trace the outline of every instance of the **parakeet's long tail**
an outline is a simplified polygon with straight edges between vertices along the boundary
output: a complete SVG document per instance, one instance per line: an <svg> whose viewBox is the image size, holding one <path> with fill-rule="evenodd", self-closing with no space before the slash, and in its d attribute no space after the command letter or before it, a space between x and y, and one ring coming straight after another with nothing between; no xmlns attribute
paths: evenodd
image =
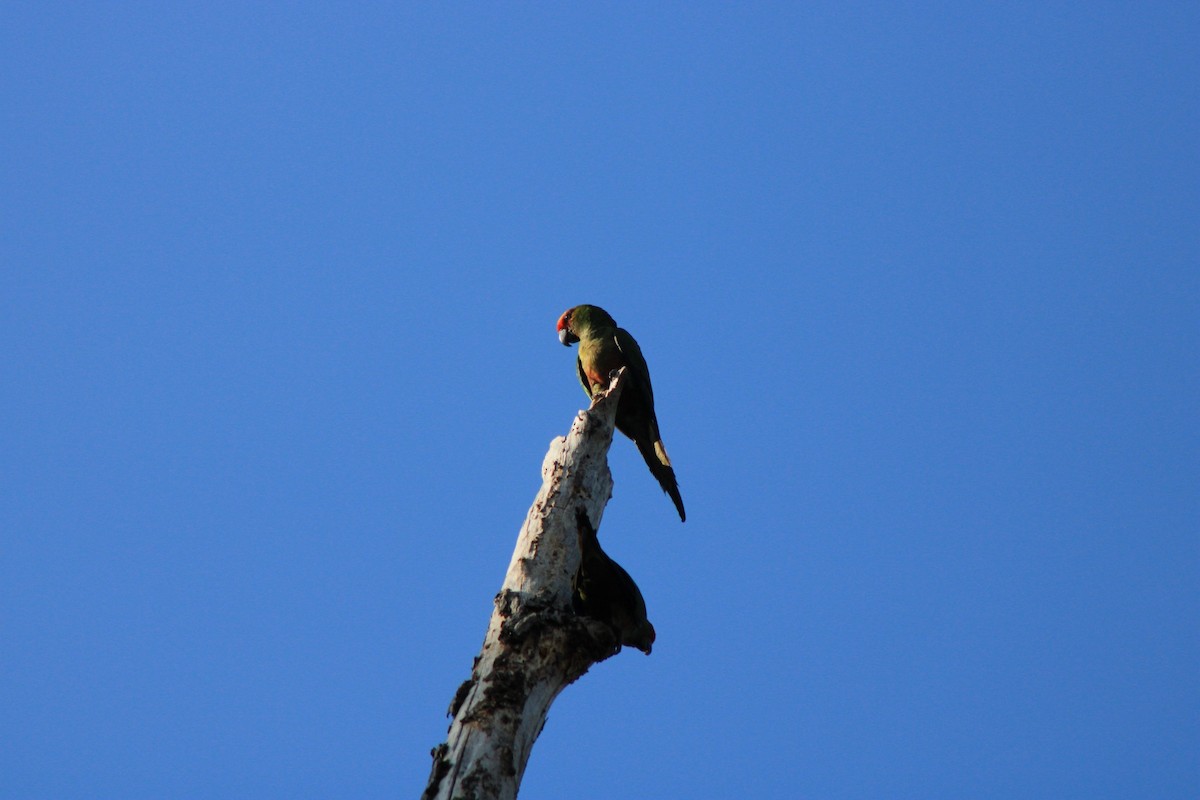
<svg viewBox="0 0 1200 800"><path fill-rule="evenodd" d="M662 488L664 492L668 494L675 506L682 522L686 520L686 516L676 477L661 439L652 443L645 439L637 439L635 443L650 471Z"/></svg>

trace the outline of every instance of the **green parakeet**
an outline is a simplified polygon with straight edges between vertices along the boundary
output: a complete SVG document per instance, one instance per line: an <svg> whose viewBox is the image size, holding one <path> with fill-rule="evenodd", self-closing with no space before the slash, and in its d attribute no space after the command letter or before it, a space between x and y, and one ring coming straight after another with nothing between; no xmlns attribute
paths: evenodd
<svg viewBox="0 0 1200 800"><path fill-rule="evenodd" d="M639 588L627 572L604 552L585 511L578 509L576 516L580 541L581 559L573 596L573 607L577 614L599 620L609 625L617 633L620 644L635 647L649 655L656 636L655 629L648 619L645 603Z"/></svg>
<svg viewBox="0 0 1200 800"><path fill-rule="evenodd" d="M577 365L580 379L588 396L607 388L611 372L622 367L627 369L626 381L619 400L616 415L616 428L634 442L652 474L672 500L682 521L686 519L685 513L675 474L659 433L649 370L637 343L627 331L618 327L612 317L600 307L582 304L564 312L556 324L560 342L567 346L579 342Z"/></svg>

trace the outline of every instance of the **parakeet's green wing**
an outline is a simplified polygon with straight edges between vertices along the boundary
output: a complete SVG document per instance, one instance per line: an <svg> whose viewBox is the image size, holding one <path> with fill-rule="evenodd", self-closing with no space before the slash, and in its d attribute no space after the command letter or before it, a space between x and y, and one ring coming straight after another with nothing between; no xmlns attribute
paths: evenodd
<svg viewBox="0 0 1200 800"><path fill-rule="evenodd" d="M634 375L638 379L634 382L642 391L646 402L652 409L653 405L653 392L648 367L640 349L636 341L628 332L621 328L617 328L615 334L615 341L624 358L626 366Z"/></svg>
<svg viewBox="0 0 1200 800"><path fill-rule="evenodd" d="M593 392L583 366L582 360L577 358L577 369L580 380L586 393L589 398L593 397Z"/></svg>

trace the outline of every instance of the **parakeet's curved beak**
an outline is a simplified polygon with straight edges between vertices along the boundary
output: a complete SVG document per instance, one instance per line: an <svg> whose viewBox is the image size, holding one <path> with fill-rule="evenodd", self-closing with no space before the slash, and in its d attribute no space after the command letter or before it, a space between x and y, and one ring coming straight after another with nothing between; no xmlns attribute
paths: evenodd
<svg viewBox="0 0 1200 800"><path fill-rule="evenodd" d="M575 342L579 341L578 337L574 336L568 328L564 327L558 330L558 337L560 342L565 346L569 346Z"/></svg>

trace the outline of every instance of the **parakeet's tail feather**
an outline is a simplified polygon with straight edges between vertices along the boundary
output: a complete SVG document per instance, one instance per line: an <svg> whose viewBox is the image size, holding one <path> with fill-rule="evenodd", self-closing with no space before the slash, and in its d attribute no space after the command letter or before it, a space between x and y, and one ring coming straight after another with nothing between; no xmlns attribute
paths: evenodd
<svg viewBox="0 0 1200 800"><path fill-rule="evenodd" d="M634 440L637 447L649 469L660 485L664 492L668 494L675 506L682 522L686 520L686 516L676 477L665 449L661 440L651 443L645 440Z"/></svg>

